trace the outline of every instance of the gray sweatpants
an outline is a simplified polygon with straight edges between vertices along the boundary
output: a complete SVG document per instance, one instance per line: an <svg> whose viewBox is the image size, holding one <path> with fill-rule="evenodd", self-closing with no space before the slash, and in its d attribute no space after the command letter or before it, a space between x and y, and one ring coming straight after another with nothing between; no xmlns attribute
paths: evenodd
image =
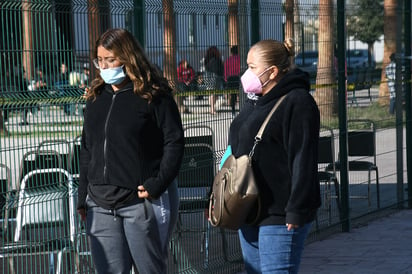
<svg viewBox="0 0 412 274"><path fill-rule="evenodd" d="M167 191L157 200L147 200L143 203L126 207L113 211L104 209L98 206L89 198L87 198L87 233L90 239L92 258L98 274L129 274L134 263L139 274L161 273L167 273L168 245L169 240L177 221L179 200L176 179L169 187Z"/></svg>

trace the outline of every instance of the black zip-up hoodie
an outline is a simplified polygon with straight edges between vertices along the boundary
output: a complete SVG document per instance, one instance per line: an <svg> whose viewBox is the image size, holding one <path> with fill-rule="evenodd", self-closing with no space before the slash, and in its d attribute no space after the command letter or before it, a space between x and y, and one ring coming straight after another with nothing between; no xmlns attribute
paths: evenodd
<svg viewBox="0 0 412 274"><path fill-rule="evenodd" d="M285 75L273 89L257 100L247 100L243 109L233 121L230 128L229 141L234 156L238 157L245 154L249 154L254 142L254 138L267 115L281 96L287 94L286 98L281 103L267 125L262 137L262 141L257 145L253 158L253 167L259 186L262 202L262 209L259 225L280 224L284 225L287 223L301 225L314 220L317 209L321 205L320 190L317 172L318 168L317 164L318 144L320 122L319 111L315 101L309 91L310 84L308 74L298 69L294 69Z"/></svg>
<svg viewBox="0 0 412 274"><path fill-rule="evenodd" d="M96 99L87 101L82 136L82 147L80 157L80 175L78 208L85 207L85 199L90 185L110 185L132 190L137 192L137 186L142 184L153 198L158 198L176 177L178 173L183 155L184 143L184 137L181 119L175 101L171 95L157 95L149 105L147 100L135 94L131 83L114 93L110 85L106 85ZM104 200L106 193L96 193L92 194Z"/></svg>

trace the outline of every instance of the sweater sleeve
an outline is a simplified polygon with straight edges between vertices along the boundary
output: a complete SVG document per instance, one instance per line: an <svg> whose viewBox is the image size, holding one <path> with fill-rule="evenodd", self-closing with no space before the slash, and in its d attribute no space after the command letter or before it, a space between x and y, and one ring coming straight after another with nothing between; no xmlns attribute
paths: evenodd
<svg viewBox="0 0 412 274"><path fill-rule="evenodd" d="M87 193L88 179L87 181L88 165L90 160L90 156L88 148L86 144L86 134L84 129L83 128L82 135L81 143L80 158L80 178L78 190L78 202L77 207L78 209L87 207L86 206L86 199Z"/></svg>
<svg viewBox="0 0 412 274"><path fill-rule="evenodd" d="M157 176L148 178L143 184L144 187L153 198L157 198L166 190L169 185L178 175L183 157L184 147L184 134L180 115L176 104L171 96L163 97L161 103L155 106L154 110L158 125L163 133L163 153Z"/></svg>
<svg viewBox="0 0 412 274"><path fill-rule="evenodd" d="M291 191L289 199L286 206L286 223L302 225L307 221L307 216L312 215L320 205L319 193L319 184L317 172L318 168L317 165L318 143L320 122L319 111L315 102L310 94L295 94L293 106L291 106L291 110L285 122L287 128L285 137L289 158L289 169L291 172Z"/></svg>

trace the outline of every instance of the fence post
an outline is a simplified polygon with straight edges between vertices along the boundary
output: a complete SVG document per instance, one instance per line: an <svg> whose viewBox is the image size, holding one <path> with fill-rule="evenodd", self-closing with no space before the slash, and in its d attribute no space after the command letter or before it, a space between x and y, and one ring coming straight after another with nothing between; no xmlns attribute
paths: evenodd
<svg viewBox="0 0 412 274"><path fill-rule="evenodd" d="M259 6L259 1L257 0L252 0L251 3L251 41L252 45L256 43L260 40L260 31Z"/></svg>
<svg viewBox="0 0 412 274"><path fill-rule="evenodd" d="M408 208L412 208L412 125L411 92L411 60L408 60L405 64L405 103L406 134L406 152L407 170L408 198ZM411 1L404 1L404 20L405 36L404 40L406 45L411 45ZM407 46L405 48L405 56L411 56L411 47Z"/></svg>
<svg viewBox="0 0 412 274"><path fill-rule="evenodd" d="M403 194L403 185L404 181L403 176L403 110L402 108L403 86L402 78L402 64L405 59L401 56L402 48L402 32L403 14L402 10L403 6L403 0L398 0L396 10L396 53L396 73L395 80L396 78L395 87L396 97L395 101L396 137L396 160L397 198L398 208L403 208L404 197Z"/></svg>
<svg viewBox="0 0 412 274"><path fill-rule="evenodd" d="M145 25L144 23L146 15L145 14L145 1L143 0L134 0L134 14L133 19L132 32L142 47L143 48L145 48L145 34L144 29L145 31Z"/></svg>
<svg viewBox="0 0 412 274"><path fill-rule="evenodd" d="M346 56L345 13L345 0L338 0L337 5L337 25L338 63L338 82L339 126L339 160L341 165L340 172L341 212L342 230L345 232L349 232L351 226L349 212L349 184L348 171L347 140L347 126L346 93L346 76L345 74Z"/></svg>

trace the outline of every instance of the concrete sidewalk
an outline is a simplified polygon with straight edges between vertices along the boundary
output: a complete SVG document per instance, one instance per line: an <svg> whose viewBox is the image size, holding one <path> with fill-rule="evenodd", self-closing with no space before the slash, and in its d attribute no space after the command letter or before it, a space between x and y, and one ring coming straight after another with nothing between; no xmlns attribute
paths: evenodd
<svg viewBox="0 0 412 274"><path fill-rule="evenodd" d="M387 274L412 273L412 210L406 209L369 222L367 225L354 228L348 233L338 233L330 236L323 240L314 242L307 245L306 244L301 263L300 274L372 274L380 273Z"/></svg>

